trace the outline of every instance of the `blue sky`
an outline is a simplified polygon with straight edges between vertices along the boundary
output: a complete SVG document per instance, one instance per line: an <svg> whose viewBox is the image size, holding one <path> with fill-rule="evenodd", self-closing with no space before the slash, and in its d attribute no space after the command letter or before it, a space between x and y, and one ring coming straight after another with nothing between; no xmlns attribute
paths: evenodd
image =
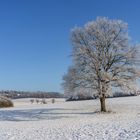
<svg viewBox="0 0 140 140"><path fill-rule="evenodd" d="M80 26L84 25L87 21L95 20L99 16L103 16L108 17L114 19L120 19L128 23L129 29L129 33L134 43L140 43L140 0L1 0L0 3L0 90L14 90L39 91L37 90L46 91L54 91L63 92L61 85L62 81L62 77L66 72L68 67L71 63L71 59L70 55L71 53L70 30L75 26Z"/></svg>

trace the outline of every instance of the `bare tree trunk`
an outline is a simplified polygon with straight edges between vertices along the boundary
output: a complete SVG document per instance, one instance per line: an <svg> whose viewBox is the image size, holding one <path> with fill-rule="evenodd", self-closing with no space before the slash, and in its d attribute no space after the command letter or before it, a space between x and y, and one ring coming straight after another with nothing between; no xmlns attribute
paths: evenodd
<svg viewBox="0 0 140 140"><path fill-rule="evenodd" d="M102 97L100 97L101 109L102 112L106 112L105 97L105 95L104 93Z"/></svg>

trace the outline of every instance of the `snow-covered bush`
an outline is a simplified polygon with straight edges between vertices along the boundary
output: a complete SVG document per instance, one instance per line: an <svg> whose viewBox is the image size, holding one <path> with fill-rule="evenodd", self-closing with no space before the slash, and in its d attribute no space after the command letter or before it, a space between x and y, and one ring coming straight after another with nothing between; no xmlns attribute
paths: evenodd
<svg viewBox="0 0 140 140"><path fill-rule="evenodd" d="M14 106L12 101L8 98L6 97L0 96L0 108L5 107L13 107Z"/></svg>
<svg viewBox="0 0 140 140"><path fill-rule="evenodd" d="M65 97L67 98L66 101L74 101L83 100L87 100L96 99L97 97L97 95L93 94L93 91L91 90L89 90L81 88L81 89L78 90L74 93L72 94L74 95L68 96Z"/></svg>

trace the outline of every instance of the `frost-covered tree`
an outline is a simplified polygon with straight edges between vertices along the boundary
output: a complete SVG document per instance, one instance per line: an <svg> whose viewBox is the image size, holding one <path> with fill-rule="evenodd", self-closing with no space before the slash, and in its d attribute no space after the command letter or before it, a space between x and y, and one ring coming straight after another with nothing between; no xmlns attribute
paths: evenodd
<svg viewBox="0 0 140 140"><path fill-rule="evenodd" d="M119 87L123 90L132 92L135 88L136 79L140 76L136 65L139 64L137 53L138 55L137 46L131 45L128 33L127 24L119 20L111 20L107 18L97 18L96 21L92 21L88 23L83 27L77 27L72 30L72 37L73 51L72 55L73 59L73 66L69 69L67 74L64 77L64 89L66 93L70 94L80 87L85 88L93 89L94 93L100 98L101 107L101 111L106 111L105 99L110 90L111 92L111 87Z"/></svg>

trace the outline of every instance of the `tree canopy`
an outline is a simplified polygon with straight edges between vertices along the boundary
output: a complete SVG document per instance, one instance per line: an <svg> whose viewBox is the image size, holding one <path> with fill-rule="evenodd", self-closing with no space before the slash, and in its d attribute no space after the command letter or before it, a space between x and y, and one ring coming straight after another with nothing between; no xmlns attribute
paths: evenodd
<svg viewBox="0 0 140 140"><path fill-rule="evenodd" d="M112 87L119 87L126 92L135 92L136 80L139 76L139 71L137 66L135 66L139 64L138 50L138 46L131 44L129 35L128 34L128 29L127 24L120 20L112 20L105 17L100 17L93 21L89 22L83 27L75 27L72 31L71 37L73 48L72 56L73 60L73 66L70 67L67 74L63 76L64 81L63 86L66 94L71 94L77 91L82 88L88 89L92 89L94 94L98 95L98 96L102 101L100 102L105 104L105 99L106 95L110 92ZM101 109L102 111L106 111L104 104L104 109L102 106Z"/></svg>

